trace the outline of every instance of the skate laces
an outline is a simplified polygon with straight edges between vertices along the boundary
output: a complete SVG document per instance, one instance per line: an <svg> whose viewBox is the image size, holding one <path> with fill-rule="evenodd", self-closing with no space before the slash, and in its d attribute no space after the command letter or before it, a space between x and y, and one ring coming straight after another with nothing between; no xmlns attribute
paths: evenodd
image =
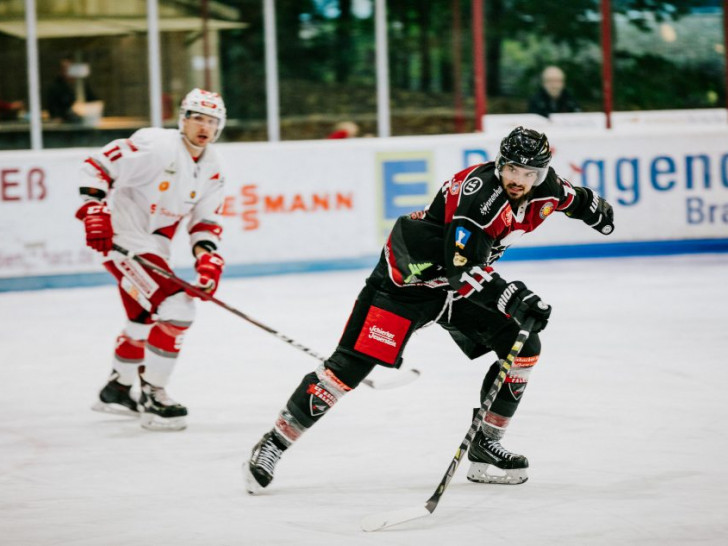
<svg viewBox="0 0 728 546"><path fill-rule="evenodd" d="M157 387L149 384L149 397L155 402L165 406L169 406L178 405L178 403L169 396L166 391L165 387Z"/></svg>
<svg viewBox="0 0 728 546"><path fill-rule="evenodd" d="M277 447L271 439L269 439L263 443L255 459L255 465L265 471L267 474L272 475L274 470L275 465L280 458L283 450Z"/></svg>
<svg viewBox="0 0 728 546"><path fill-rule="evenodd" d="M492 452L500 458L511 459L514 457L514 454L503 448L499 441L490 439L486 439L486 446L488 450Z"/></svg>

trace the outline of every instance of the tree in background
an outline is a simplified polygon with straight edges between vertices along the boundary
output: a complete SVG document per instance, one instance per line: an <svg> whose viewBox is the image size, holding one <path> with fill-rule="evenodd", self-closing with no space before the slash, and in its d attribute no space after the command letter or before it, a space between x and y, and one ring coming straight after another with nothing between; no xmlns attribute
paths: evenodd
<svg viewBox="0 0 728 546"><path fill-rule="evenodd" d="M376 85L373 0L276 0L282 117L316 114L373 115L376 111ZM583 104L599 110L601 102L600 0L571 0L567 2L544 2L540 0L486 0L484 6L490 112L524 111L526 97L530 95L544 65L556 63L566 72L570 86ZM405 109L452 108L455 74L467 98L472 98L471 0L387 0L392 107L394 114ZM721 58L709 66L697 61L684 63L652 51L631 51L629 42L621 39L626 25L648 35L662 23L676 21L696 8L720 6L720 0L612 0L612 10L621 25L615 25L615 105L616 109L693 107L708 106L704 97L724 94ZM248 29L222 33L221 46L224 92L230 103L231 116L241 119L265 119L265 79L262 0L219 0L239 8ZM453 37L453 22L459 5L462 36ZM460 42L460 66L453 67L454 44Z"/></svg>
<svg viewBox="0 0 728 546"><path fill-rule="evenodd" d="M601 97L601 68L600 29L601 17L599 0L571 0L567 2L543 2L539 0L487 0L486 5L486 30L488 59L488 94L494 96L503 95L503 76L511 67L503 65L503 46L506 41L514 41L526 48L530 43L535 54L529 64L520 66L523 76L519 82L521 90L532 89L543 67L550 64L558 64L566 72L570 86L580 98L599 104ZM710 90L684 94L678 91L679 86L671 90L653 83L663 78L682 73L678 78L687 81L706 83L715 76L708 67L684 66L651 53L633 52L628 49L629 45L621 43L617 34L614 39L615 108L639 108L697 107L706 105L702 99ZM708 0L611 0L613 15L622 17L630 25L645 33L653 31L655 26L665 22L678 20L696 8L715 6L718 2ZM713 87L720 88L719 78L714 80Z"/></svg>

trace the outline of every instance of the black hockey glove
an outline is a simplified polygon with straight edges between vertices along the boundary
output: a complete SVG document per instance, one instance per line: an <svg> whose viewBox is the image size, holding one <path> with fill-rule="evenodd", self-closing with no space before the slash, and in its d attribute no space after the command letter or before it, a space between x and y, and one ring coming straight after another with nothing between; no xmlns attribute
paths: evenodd
<svg viewBox="0 0 728 546"><path fill-rule="evenodd" d="M546 327L552 308L541 300L541 298L531 291L520 281L513 281L506 284L498 296L496 302L497 309L508 317L512 318L521 326L527 318L534 318L534 324L532 330L533 333L538 333Z"/></svg>
<svg viewBox="0 0 728 546"><path fill-rule="evenodd" d="M614 218L613 209L611 205L592 190L588 188L580 187L574 187L580 202L578 207L574 210L566 213L570 217L583 220L587 224L594 229L605 235L611 234L614 229Z"/></svg>

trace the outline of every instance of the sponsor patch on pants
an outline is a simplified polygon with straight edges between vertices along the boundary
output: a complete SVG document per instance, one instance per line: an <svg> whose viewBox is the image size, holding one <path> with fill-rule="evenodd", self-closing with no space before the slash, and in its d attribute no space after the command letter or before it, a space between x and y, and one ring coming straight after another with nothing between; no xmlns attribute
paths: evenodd
<svg viewBox="0 0 728 546"><path fill-rule="evenodd" d="M395 364L411 324L410 320L375 306L371 306L365 320L364 324L354 347L355 350L391 365Z"/></svg>

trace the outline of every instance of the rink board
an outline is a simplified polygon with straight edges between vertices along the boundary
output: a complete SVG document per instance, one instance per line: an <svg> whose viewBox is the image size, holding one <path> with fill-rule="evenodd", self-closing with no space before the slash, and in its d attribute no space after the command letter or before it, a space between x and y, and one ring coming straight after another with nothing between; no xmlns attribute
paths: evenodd
<svg viewBox="0 0 728 546"><path fill-rule="evenodd" d="M424 208L444 181L463 168L495 157L501 134L458 135L269 143L219 143L226 175L223 246L229 276L239 276L371 266L394 220L401 214ZM607 132L594 129L549 130L556 171L574 184L594 188L615 207L615 233L606 238L579 222L556 213L541 229L520 239L507 255L517 259L717 252L728 251L728 128L716 125L630 127ZM77 188L80 166L91 149L73 149L52 151L0 152L0 291L104 283L99 257L83 245L82 224L73 218L80 201ZM174 264L184 271L193 264L182 227L175 240Z"/></svg>

